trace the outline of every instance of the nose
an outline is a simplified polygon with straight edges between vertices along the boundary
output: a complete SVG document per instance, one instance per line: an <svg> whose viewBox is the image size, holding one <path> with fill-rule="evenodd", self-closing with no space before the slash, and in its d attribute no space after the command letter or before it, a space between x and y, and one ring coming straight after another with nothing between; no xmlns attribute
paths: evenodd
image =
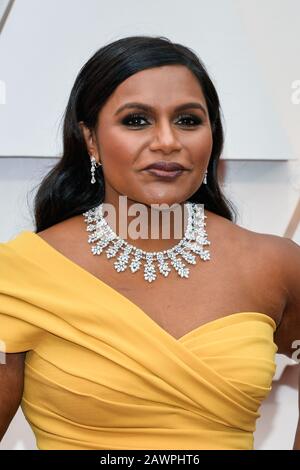
<svg viewBox="0 0 300 470"><path fill-rule="evenodd" d="M171 151L176 150L181 150L181 144L176 136L176 132L170 126L169 122L162 122L161 124L156 126L154 133L155 133L152 141L150 145L150 149L154 151L157 150L161 150L165 153L173 152Z"/></svg>

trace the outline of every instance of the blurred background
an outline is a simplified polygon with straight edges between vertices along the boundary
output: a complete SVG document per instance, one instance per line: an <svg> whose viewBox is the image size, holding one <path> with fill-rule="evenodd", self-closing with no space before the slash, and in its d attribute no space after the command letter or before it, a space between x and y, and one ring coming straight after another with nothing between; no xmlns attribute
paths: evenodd
<svg viewBox="0 0 300 470"><path fill-rule="evenodd" d="M237 223L253 231L289 237L300 245L300 35L299 30L300 0L191 0L185 3L178 0L163 0L159 2L82 0L0 0L0 211L2 222L0 226L0 242L5 242L21 231L33 229L32 204L36 186L57 161L62 149L61 120L74 80L81 67L94 52L105 44L125 36L141 34L163 36L192 48L203 61L218 91L224 116L225 145L220 166L220 176L225 194L237 207L239 215ZM298 418L298 395L297 388L299 364L279 354L276 356L277 368L271 393L261 407L255 435L255 449L292 449ZM36 449L35 439L20 407L0 445L0 449Z"/></svg>

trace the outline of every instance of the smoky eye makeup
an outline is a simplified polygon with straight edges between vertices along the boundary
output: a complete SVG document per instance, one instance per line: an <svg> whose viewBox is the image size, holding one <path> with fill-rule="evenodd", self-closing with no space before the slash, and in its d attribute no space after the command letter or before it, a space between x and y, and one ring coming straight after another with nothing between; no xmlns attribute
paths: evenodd
<svg viewBox="0 0 300 470"><path fill-rule="evenodd" d="M122 124L128 127L145 127L151 123L146 115L142 113L137 113L131 112L121 119ZM179 124L180 127L196 127L203 123L203 119L195 114L191 113L184 113L179 115L178 115L176 119L176 123L181 121L185 124ZM143 120L144 124L140 124Z"/></svg>

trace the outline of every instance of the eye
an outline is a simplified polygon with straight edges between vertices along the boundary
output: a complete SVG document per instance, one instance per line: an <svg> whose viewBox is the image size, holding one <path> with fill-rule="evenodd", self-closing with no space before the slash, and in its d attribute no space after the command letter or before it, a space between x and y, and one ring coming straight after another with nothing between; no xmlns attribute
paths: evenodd
<svg viewBox="0 0 300 470"><path fill-rule="evenodd" d="M139 127L139 125L130 125L130 121L131 122L138 120L138 121L141 119L147 121L146 117L144 115L140 114L129 114L122 120L122 124L126 125L130 127ZM142 127L144 127L143 125Z"/></svg>
<svg viewBox="0 0 300 470"><path fill-rule="evenodd" d="M122 120L122 124L131 127L145 127L145 125L135 124L133 125L129 123L131 123L143 120L149 123L145 115L132 113L128 115ZM192 115L181 115L179 116L180 120L192 122L192 124L186 125L182 125L185 127L195 127L201 124L203 122L202 121L198 116L190 114Z"/></svg>
<svg viewBox="0 0 300 470"><path fill-rule="evenodd" d="M202 121L198 116L194 115L182 115L178 117L180 117L180 120L186 120L195 122L190 126L192 127L196 126L202 123ZM190 127L189 125L188 127Z"/></svg>

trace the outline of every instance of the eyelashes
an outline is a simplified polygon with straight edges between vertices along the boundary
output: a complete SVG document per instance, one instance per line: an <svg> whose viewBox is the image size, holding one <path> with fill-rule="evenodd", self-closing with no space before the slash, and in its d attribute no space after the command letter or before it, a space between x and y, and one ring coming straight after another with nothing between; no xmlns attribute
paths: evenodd
<svg viewBox="0 0 300 470"><path fill-rule="evenodd" d="M133 125L129 123L131 122L140 120L144 120L148 123L147 117L145 115L138 113L131 113L126 116L126 117L121 120L122 124L129 127L146 127L147 125L148 124L140 125L142 124L137 124ZM192 122L194 123L190 125L186 125L184 124L181 126L186 127L196 127L201 124L202 124L203 121L197 116L192 114L185 114L179 116L179 121L183 120Z"/></svg>

